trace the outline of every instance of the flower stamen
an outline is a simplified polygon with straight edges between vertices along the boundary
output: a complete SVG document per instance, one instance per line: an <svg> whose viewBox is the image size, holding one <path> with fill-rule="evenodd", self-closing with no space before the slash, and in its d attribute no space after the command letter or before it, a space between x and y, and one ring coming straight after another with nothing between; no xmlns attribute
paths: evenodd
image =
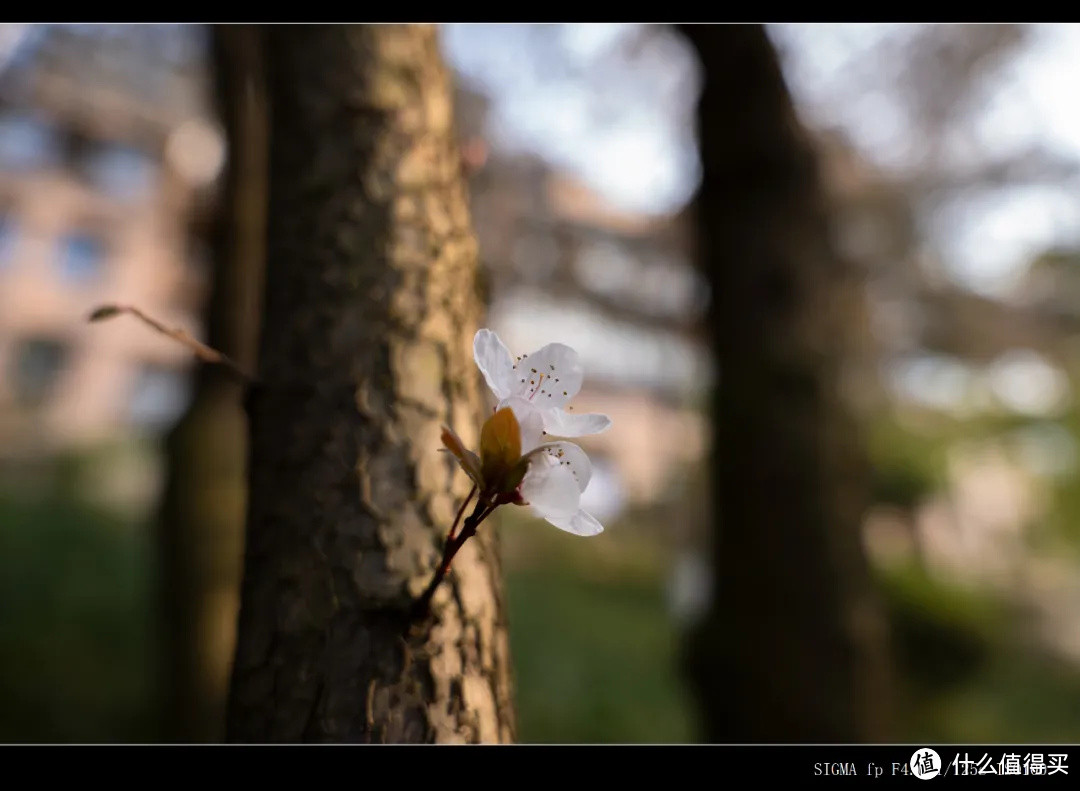
<svg viewBox="0 0 1080 791"><path fill-rule="evenodd" d="M538 391L543 392L539 390L541 384L545 378L546 374L540 372L536 381L530 380L530 385L533 385L532 392L531 392L528 400L532 400L534 398ZM535 372L535 369L532 370Z"/></svg>

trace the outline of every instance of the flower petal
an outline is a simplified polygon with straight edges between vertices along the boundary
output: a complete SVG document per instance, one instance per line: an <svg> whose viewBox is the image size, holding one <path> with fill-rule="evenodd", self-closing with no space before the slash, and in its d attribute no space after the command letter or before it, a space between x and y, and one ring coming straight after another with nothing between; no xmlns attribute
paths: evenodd
<svg viewBox="0 0 1080 791"><path fill-rule="evenodd" d="M580 508L574 515L565 519L548 517L546 521L563 530L581 536L593 536L603 532L604 528L592 515Z"/></svg>
<svg viewBox="0 0 1080 791"><path fill-rule="evenodd" d="M537 447L532 452L534 460L543 457L545 463L565 467L573 476L579 492L583 492L591 479L591 462L584 450L574 443L563 441L556 441Z"/></svg>
<svg viewBox="0 0 1080 791"><path fill-rule="evenodd" d="M499 402L498 409L510 407L518 421L521 435L521 454L527 454L543 443L544 421L543 411L538 408L531 402L519 396L512 396Z"/></svg>
<svg viewBox="0 0 1080 791"><path fill-rule="evenodd" d="M580 390L583 379L583 372L577 351L563 344L552 343L514 363L511 382L514 394L531 401L543 410L565 406Z"/></svg>
<svg viewBox="0 0 1080 791"><path fill-rule="evenodd" d="M543 411L544 428L550 435L565 437L577 437L600 433L608 429L612 423L611 419L607 416L599 413L577 414L572 414L560 409L552 409Z"/></svg>
<svg viewBox="0 0 1080 791"><path fill-rule="evenodd" d="M527 473L521 483L520 492L524 500L533 507L536 513L545 518L569 519L579 510L580 494L577 478L568 465L562 464L557 456L540 451L532 460Z"/></svg>
<svg viewBox="0 0 1080 791"><path fill-rule="evenodd" d="M501 487L505 484L507 475L515 466L521 457L521 433L517 419L511 408L503 408L496 411L481 427L480 448L481 467L486 489L501 491Z"/></svg>
<svg viewBox="0 0 1080 791"><path fill-rule="evenodd" d="M498 398L505 398L515 392L513 362L510 352L494 332L488 329L480 329L474 337L474 358L488 385Z"/></svg>

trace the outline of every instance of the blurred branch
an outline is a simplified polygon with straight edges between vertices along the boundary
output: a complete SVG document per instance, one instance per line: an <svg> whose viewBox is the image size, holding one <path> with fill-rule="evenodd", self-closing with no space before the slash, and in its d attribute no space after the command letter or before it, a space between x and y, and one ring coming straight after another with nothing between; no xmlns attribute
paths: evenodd
<svg viewBox="0 0 1080 791"><path fill-rule="evenodd" d="M670 333L686 340L702 341L703 335L698 322L691 324L681 320L647 313L627 305L624 299L617 297L609 297L583 288L578 284L564 280L543 279L545 280L527 284L542 288L544 293L556 299L567 300L577 299L587 304L593 313L601 318L615 322L630 324L637 328ZM518 286L523 285L519 279L500 287L500 291L510 291L505 286Z"/></svg>
<svg viewBox="0 0 1080 791"><path fill-rule="evenodd" d="M978 99L979 88L1027 43L1030 30L1022 24L980 24L946 25L935 24L923 26L906 44L904 78L899 84L912 115L924 132L935 138L942 138L947 127L970 110Z"/></svg>
<svg viewBox="0 0 1080 791"><path fill-rule="evenodd" d="M204 362L223 366L243 381L250 384L254 381L254 377L244 371L229 357L199 341L181 328L170 328L145 313L137 307L113 304L107 304L94 309L87 320L91 322L104 321L126 313L132 315L157 332L175 340L192 350L196 357Z"/></svg>
<svg viewBox="0 0 1080 791"><path fill-rule="evenodd" d="M673 333L689 339L700 339L700 312L681 313L677 315L649 310L643 303L647 300L647 294L638 299L630 299L624 294L606 294L584 284L574 267L581 247L588 244L610 245L631 261L664 260L691 255L688 242L681 233L683 228L670 227L645 236L633 237L593 226L566 220L554 221L524 216L518 219L520 232L552 239L557 249L555 263L551 269L507 265L501 266L488 262L501 292L523 285L534 287L555 298L583 300L604 317L615 321L631 323L642 328ZM687 269L696 273L687 262Z"/></svg>
<svg viewBox="0 0 1080 791"><path fill-rule="evenodd" d="M913 194L967 190L985 190L1042 184L1055 185L1080 176L1080 164L1074 157L1061 155L1040 146L1034 146L1020 152L962 169L954 170L939 168L921 170L902 182L901 187Z"/></svg>
<svg viewBox="0 0 1080 791"><path fill-rule="evenodd" d="M1052 357L1065 353L1059 349L1062 339L1080 333L1080 317L1051 312L1035 307L1015 306L958 289L923 289L916 296L917 302L925 309L926 319L920 335L922 343L928 348L970 359L989 360L1009 350L1020 347L1033 349Z"/></svg>

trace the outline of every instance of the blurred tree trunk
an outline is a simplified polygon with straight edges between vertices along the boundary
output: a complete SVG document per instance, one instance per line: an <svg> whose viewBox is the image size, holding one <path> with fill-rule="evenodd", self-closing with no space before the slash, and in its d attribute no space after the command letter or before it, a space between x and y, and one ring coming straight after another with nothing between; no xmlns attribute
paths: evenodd
<svg viewBox="0 0 1080 791"><path fill-rule="evenodd" d="M267 287L258 384L249 396L251 485L242 605L228 717L229 741L500 742L513 737L507 641L494 535L485 529L458 554L450 580L436 594L432 618L407 634L409 605L430 579L466 480L438 450L444 422L476 439L481 399L470 346L482 310L476 288L476 250L452 125L451 85L430 25L272 27L266 30L271 118L270 210Z"/></svg>
<svg viewBox="0 0 1080 791"><path fill-rule="evenodd" d="M827 210L812 143L798 122L773 49L760 25L700 25L684 27L703 64L704 85L698 113L703 177L697 204L701 261L712 287L711 333L720 366L714 408L714 480L717 521L714 543L715 588L712 609L689 643L690 672L700 692L708 740L716 742L857 742L882 739L887 720L886 624L874 597L860 538L860 520L867 501L868 477L854 426L839 396L840 374L851 339L863 319L860 284L831 241Z"/></svg>
<svg viewBox="0 0 1080 791"><path fill-rule="evenodd" d="M199 365L192 405L167 438L168 472L163 503L160 549L165 618L163 623L164 675L163 737L168 741L222 741L229 670L234 650L236 615L238 609L246 493L246 418L243 411L243 383L219 365ZM212 27L213 66L216 97L227 140L228 155L220 199L210 232L212 255L211 291L207 317L208 342L249 371L254 368L265 241L267 148L266 113L258 28L239 25Z"/></svg>

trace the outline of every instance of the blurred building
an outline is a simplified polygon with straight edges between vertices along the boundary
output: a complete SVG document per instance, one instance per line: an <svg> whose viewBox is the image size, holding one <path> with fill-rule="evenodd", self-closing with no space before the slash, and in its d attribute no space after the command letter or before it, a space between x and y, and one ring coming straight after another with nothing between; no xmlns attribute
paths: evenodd
<svg viewBox="0 0 1080 791"><path fill-rule="evenodd" d="M124 318L91 327L85 320L90 311L101 303L133 303L168 324L194 331L201 294L203 253L191 235L205 214L207 190L222 165L224 143L209 119L198 28L166 26L39 26L25 26L24 43L0 74L0 372L0 446L7 457L104 439L125 427L159 427L176 417L186 401L188 354L182 347Z"/></svg>

